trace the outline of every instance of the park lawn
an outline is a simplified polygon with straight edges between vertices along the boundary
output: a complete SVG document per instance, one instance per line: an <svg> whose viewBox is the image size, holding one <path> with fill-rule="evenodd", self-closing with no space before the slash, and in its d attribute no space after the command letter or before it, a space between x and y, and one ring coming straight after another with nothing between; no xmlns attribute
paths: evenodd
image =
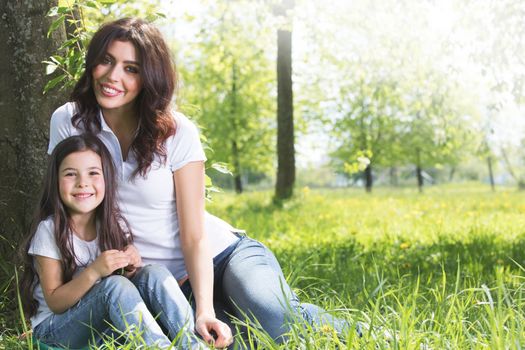
<svg viewBox="0 0 525 350"><path fill-rule="evenodd" d="M251 236L262 241L274 251L289 281L302 300L319 304L354 323L359 322L364 337L358 338L352 330L345 339L337 339L328 326L317 332L305 333L302 326L295 327L289 343L279 347L255 329L252 334L259 339L260 349L334 349L338 348L375 349L504 349L525 347L525 194L511 188L499 189L493 194L488 186L467 184L426 188L422 195L412 188L376 189L371 195L357 189L324 190L296 189L296 197L279 208L271 204L271 192L252 192L240 195L228 193L216 194L207 207L209 211L243 229ZM13 331L0 332L0 348L23 348Z"/></svg>

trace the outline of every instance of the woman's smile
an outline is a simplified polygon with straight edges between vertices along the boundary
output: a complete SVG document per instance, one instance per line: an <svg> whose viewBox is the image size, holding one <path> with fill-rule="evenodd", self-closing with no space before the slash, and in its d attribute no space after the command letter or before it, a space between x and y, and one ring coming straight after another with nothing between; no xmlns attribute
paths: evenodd
<svg viewBox="0 0 525 350"><path fill-rule="evenodd" d="M93 80L93 88L97 101L104 113L111 110L115 111L130 108L142 89L142 80L140 70L140 64L136 49L132 43L128 41L113 40L108 46L107 52L99 64L95 66L92 72Z"/></svg>

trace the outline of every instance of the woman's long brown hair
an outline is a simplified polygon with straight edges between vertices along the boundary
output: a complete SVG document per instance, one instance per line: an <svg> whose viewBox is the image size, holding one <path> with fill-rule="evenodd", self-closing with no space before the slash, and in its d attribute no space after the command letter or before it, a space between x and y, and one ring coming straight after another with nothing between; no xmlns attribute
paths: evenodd
<svg viewBox="0 0 525 350"><path fill-rule="evenodd" d="M130 148L134 152L139 165L133 174L133 178L138 174L144 177L151 166L156 154L162 161L166 161L166 151L164 142L167 138L175 133L175 124L170 110L172 97L176 89L177 76L167 45L158 29L154 26L140 19L132 18L124 18L103 25L94 35L88 47L85 71L74 88L71 97L72 101L76 103L78 111L72 120L74 125L90 132L98 132L102 129L99 117L100 109L93 88L93 69L105 58L109 44L114 40L127 41L133 44L137 51L140 64L140 73L142 80L142 89L135 101L135 106L139 120L139 130Z"/></svg>
<svg viewBox="0 0 525 350"><path fill-rule="evenodd" d="M99 246L101 251L112 249L117 249L121 250L132 241L131 231L127 222L122 216L118 206L116 197L117 181L115 169L109 152L102 142L94 134L86 133L85 134L64 139L56 146L50 157L39 203L34 217L29 235L21 246L21 254L23 265L23 270L19 288L23 302L24 312L30 317L36 314L38 306L33 294L38 279L38 275L33 263L33 256L29 255L28 251L32 240L40 223L49 218L53 219L54 229L54 236L62 258L63 278L64 283L70 281L77 267L73 245L72 229L67 208L60 198L58 172L60 165L65 157L72 153L90 150L101 156L102 170L105 183L105 195L101 203L96 209L95 213L98 224L98 232Z"/></svg>

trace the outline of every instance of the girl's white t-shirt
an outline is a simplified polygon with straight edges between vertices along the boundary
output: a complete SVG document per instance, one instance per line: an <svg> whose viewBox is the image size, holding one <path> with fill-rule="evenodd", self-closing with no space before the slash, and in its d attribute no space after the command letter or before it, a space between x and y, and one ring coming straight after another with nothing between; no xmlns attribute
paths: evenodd
<svg viewBox="0 0 525 350"><path fill-rule="evenodd" d="M38 225L37 229L29 247L28 254L35 256L36 255L51 258L57 260L63 260L57 245L54 233L54 227L53 217L49 217ZM100 253L98 235L93 241L85 241L72 234L73 243L73 247L76 259L77 268L74 273L73 278L96 259ZM38 281L34 291L33 296L39 305L35 316L31 317L31 323L33 329L46 318L53 314L46 303L41 285ZM34 267L38 272L38 267L36 263L36 259L34 259Z"/></svg>
<svg viewBox="0 0 525 350"><path fill-rule="evenodd" d="M197 128L187 117L180 113L173 113L176 130L175 134L167 139L164 145L167 152L167 160L164 164L157 156L145 177L139 175L134 178L130 177L138 165L133 152L129 152L127 159L123 159L119 142L116 136L106 123L100 112L101 132L96 135L105 144L112 156L118 175L118 202L122 213L129 223L134 237L134 244L140 252L143 262L161 264L167 267L178 281L183 279L187 274L180 242L173 173L190 162L205 161L206 159ZM53 113L50 124L50 138L48 151L50 155L57 143L67 137L83 133L82 129L73 126L71 120L76 111L76 104L67 102ZM239 238L232 232L242 232L220 219L206 212L205 217L205 231L208 235L213 257L217 255Z"/></svg>

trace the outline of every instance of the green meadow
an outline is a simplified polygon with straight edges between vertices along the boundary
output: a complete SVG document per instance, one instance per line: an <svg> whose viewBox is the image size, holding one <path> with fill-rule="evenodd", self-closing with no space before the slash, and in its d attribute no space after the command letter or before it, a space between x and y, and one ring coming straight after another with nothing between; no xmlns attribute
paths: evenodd
<svg viewBox="0 0 525 350"><path fill-rule="evenodd" d="M288 344L278 346L254 327L250 332L254 340L250 347L265 349L525 349L525 195L511 187L491 192L488 186L467 184L429 187L421 194L411 188L379 188L369 195L358 189L320 190L297 188L295 198L279 208L271 204L271 192L254 192L238 195L227 193L216 194L207 207L209 211L223 218L269 246L278 258L289 281L303 301L318 303L361 328L364 336L358 337L352 330L344 337L337 337L328 326L313 332L298 324L293 330ZM16 339L22 327L17 323L0 333L0 349L27 348L27 344ZM107 344L100 349L114 349L113 345Z"/></svg>

